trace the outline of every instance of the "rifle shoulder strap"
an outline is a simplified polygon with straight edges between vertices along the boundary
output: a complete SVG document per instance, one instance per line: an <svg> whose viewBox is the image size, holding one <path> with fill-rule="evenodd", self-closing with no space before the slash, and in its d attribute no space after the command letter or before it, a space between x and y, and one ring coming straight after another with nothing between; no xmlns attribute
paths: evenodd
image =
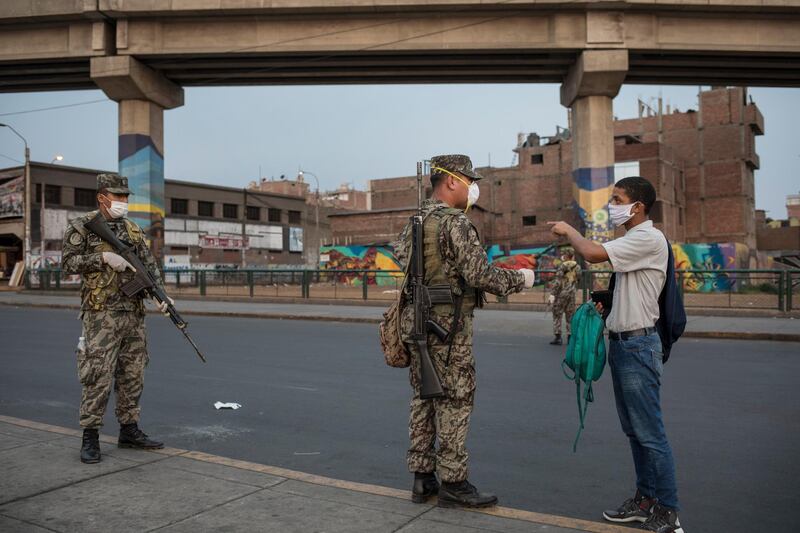
<svg viewBox="0 0 800 533"><path fill-rule="evenodd" d="M95 210L91 212L86 215L79 217L70 222L70 225L85 239L89 233L89 230L85 228L84 224L84 220L88 219L90 220L99 212Z"/></svg>

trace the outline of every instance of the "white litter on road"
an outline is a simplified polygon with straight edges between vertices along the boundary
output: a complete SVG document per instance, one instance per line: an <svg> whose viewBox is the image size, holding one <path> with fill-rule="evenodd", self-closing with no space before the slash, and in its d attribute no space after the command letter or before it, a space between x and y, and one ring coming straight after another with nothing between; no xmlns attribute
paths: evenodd
<svg viewBox="0 0 800 533"><path fill-rule="evenodd" d="M240 404L231 402L222 402L218 401L214 403L214 407L218 410L223 409L238 409L242 406Z"/></svg>

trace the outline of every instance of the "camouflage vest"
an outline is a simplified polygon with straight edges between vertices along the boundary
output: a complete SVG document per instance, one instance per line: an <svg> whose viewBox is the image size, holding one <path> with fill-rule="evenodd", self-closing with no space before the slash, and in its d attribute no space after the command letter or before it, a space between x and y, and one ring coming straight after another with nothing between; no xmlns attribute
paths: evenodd
<svg viewBox="0 0 800 533"><path fill-rule="evenodd" d="M132 310L144 312L142 298L129 298L121 292L121 286L132 280L135 275L129 271L118 273L106 265L102 271L94 272L84 275L81 293L84 309L88 307L95 311L110 309L117 310ZM73 228L85 238L88 253L114 252L112 246L104 241L98 236L84 227L82 223L74 223ZM137 247L144 239L144 233L138 225L127 219L123 219L127 236L126 240ZM85 216L87 221L94 217L98 211L92 211Z"/></svg>
<svg viewBox="0 0 800 533"><path fill-rule="evenodd" d="M442 257L440 247L441 225L446 217L464 213L456 208L436 208L425 217L424 226L425 285L429 286L442 285L449 285L454 298L463 295L462 310L469 314L476 305L476 290L466 286L461 278L454 269L446 269ZM454 305L439 304L434 306L436 312L440 306L448 307L440 310L446 313L452 313Z"/></svg>

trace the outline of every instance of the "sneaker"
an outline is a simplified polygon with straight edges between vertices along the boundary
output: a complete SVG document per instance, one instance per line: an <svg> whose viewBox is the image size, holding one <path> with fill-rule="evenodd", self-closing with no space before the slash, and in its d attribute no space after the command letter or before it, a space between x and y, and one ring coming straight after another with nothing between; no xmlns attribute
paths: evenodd
<svg viewBox="0 0 800 533"><path fill-rule="evenodd" d="M667 508L657 504L655 505L649 518L644 523L640 525L639 529L642 530L660 533L685 533L680 524L676 510Z"/></svg>
<svg viewBox="0 0 800 533"><path fill-rule="evenodd" d="M620 507L615 510L607 510L603 512L603 516L606 520L617 523L625 523L637 521L640 522L645 522L651 517L651 510L657 500L647 498L637 490L635 496L625 501Z"/></svg>

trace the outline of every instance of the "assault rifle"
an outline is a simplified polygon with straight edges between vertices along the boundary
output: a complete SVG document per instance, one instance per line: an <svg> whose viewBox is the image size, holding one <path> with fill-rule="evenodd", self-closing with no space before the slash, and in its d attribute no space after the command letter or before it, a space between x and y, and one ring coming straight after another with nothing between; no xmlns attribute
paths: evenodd
<svg viewBox="0 0 800 533"><path fill-rule="evenodd" d="M424 284L425 267L424 246L424 224L421 205L422 189L422 163L417 163L418 199L418 213L410 218L412 243L409 273L409 282L411 289L414 312L414 327L411 337L418 348L420 359L420 377L421 381L420 394L420 399L429 399L442 397L444 393L439 379L429 354L427 341L429 332L433 333L443 341L449 338L449 332L429 317L432 303L432 293L429 287ZM439 304L438 298L449 297L453 300L448 286L446 295L435 293Z"/></svg>
<svg viewBox="0 0 800 533"><path fill-rule="evenodd" d="M158 285L154 275L141 261L137 254L134 246L127 246L119 240L106 222L103 214L99 213L83 226L94 233L113 248L115 252L132 265L135 270L135 275L133 279L121 287L122 292L129 297L136 295L143 291L148 296L155 299L160 303L167 303L167 313L172 321L192 346L201 360L206 363L206 360L186 330L188 323L181 318L173 304L169 303L169 299L165 293Z"/></svg>

